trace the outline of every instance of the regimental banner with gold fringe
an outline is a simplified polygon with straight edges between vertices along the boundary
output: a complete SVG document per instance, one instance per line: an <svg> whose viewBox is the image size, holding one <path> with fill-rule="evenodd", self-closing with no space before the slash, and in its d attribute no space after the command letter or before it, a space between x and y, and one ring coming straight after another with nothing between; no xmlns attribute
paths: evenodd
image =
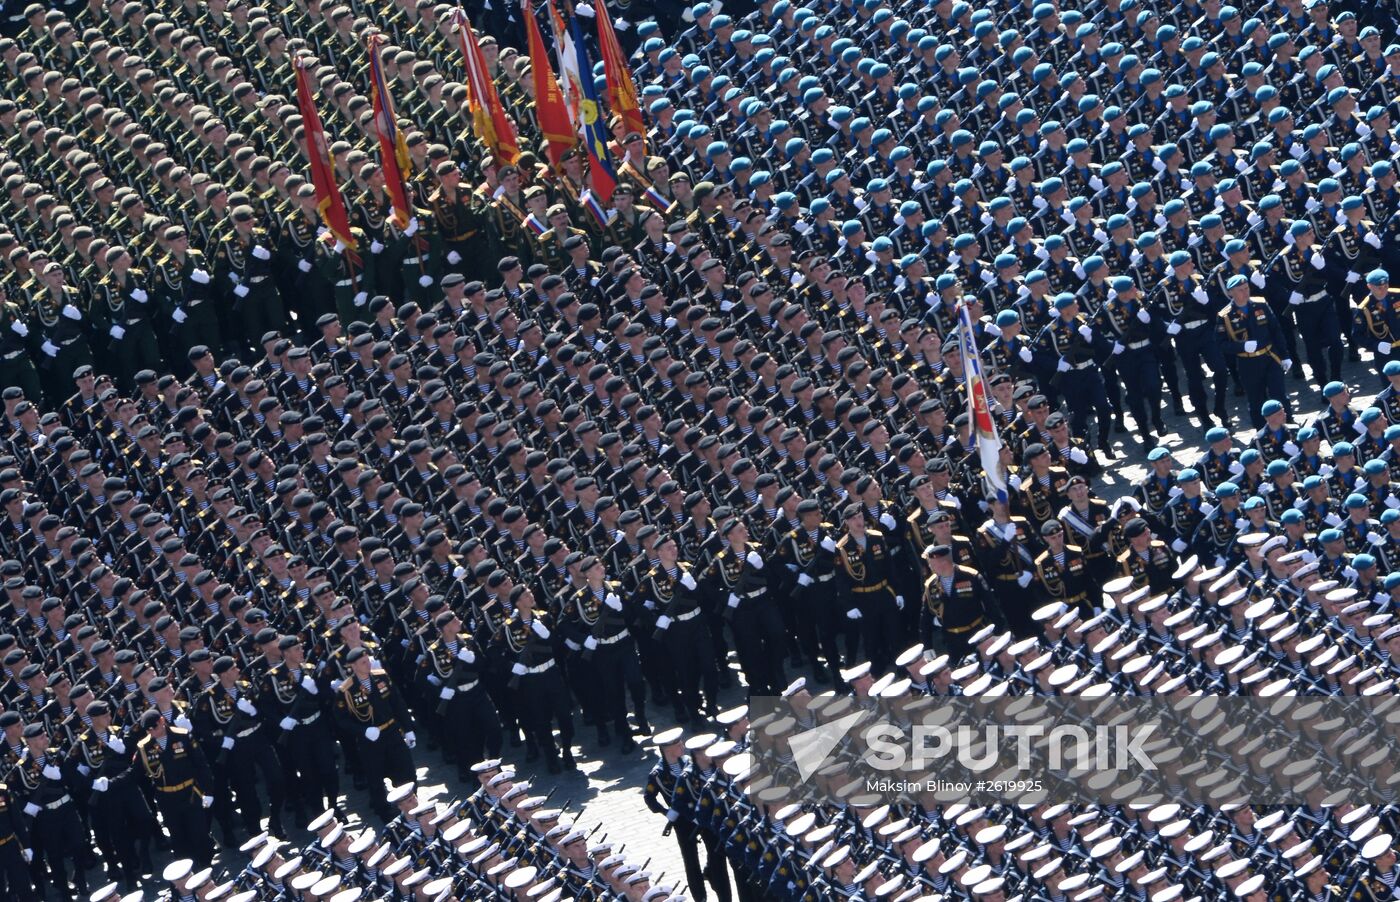
<svg viewBox="0 0 1400 902"><path fill-rule="evenodd" d="M369 60L373 117L380 150L381 162L395 225L401 230L405 229L413 215L406 189L406 176L412 169L405 139L398 126L394 107L382 69L381 58L382 49L388 39L381 33L372 33L366 37Z"/></svg>
<svg viewBox="0 0 1400 902"><path fill-rule="evenodd" d="M470 20L460 5L452 12L453 22L456 26L467 77L468 105L476 135L489 152L499 161L513 165L519 160L520 150L514 125L501 102Z"/></svg>
<svg viewBox="0 0 1400 902"><path fill-rule="evenodd" d="M297 60L295 67L297 101L305 135L305 153L308 159L316 195L317 207L322 223L330 233L350 251L354 251L357 245L352 233L345 202L335 178L335 165L310 86L309 75L302 60Z"/></svg>

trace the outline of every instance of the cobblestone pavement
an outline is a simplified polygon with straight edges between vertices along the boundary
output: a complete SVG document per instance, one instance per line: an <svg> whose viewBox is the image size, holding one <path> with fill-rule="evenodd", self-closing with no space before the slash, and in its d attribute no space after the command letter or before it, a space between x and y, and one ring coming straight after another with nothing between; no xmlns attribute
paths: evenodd
<svg viewBox="0 0 1400 902"><path fill-rule="evenodd" d="M593 841L603 838L622 845L630 860L646 861L657 882L671 883L679 889L686 881L675 839L661 835L665 820L646 809L642 793L655 753L645 744L624 757L615 746L599 750L592 742L592 730L576 722L579 772L556 776L523 761L524 748L506 749L503 759L516 765L518 777L532 780L541 794L556 786L549 807L567 806L567 811L587 832L600 825ZM1131 436L1113 436L1120 455L1095 487L1099 496L1111 501L1129 491L1133 482L1145 475L1145 449ZM446 764L437 752L426 752L421 745L416 755L422 796L447 801L470 793L475 788L456 781L454 766ZM1177 417L1166 411L1164 419L1169 431L1161 440L1184 467L1199 457L1203 430L1193 416ZM1323 406L1319 387L1290 377L1287 381L1295 422L1305 422ZM1380 386L1369 362L1348 364L1342 375L1356 397L1355 404L1363 408ZM1251 431L1243 397L1231 397L1226 405L1233 418L1232 428L1247 440ZM368 806L363 792L350 792L348 809L354 829L360 829ZM648 714L656 731L672 725L668 706L649 705ZM731 655L731 667L735 672L735 687L722 692L721 708L742 703L744 696ZM242 866L241 856L235 851L221 851L215 865ZM287 839L298 844L306 842L306 833L299 831ZM148 890L163 889L157 878L147 883Z"/></svg>

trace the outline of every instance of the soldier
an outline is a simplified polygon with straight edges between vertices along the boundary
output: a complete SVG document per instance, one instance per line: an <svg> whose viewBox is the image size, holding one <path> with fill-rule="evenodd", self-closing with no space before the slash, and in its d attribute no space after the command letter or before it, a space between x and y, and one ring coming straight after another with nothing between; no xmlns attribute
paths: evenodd
<svg viewBox="0 0 1400 902"><path fill-rule="evenodd" d="M882 532L867 527L863 510L859 504L849 504L842 511L844 533L836 543L835 593L840 600L838 607L845 610L847 619L855 621L860 632L862 649L872 666L882 672L893 660L896 653L899 612L903 610L905 599L896 593L890 582L892 563L891 549Z"/></svg>
<svg viewBox="0 0 1400 902"><path fill-rule="evenodd" d="M667 821L662 835L674 835L682 858L691 892L698 899L704 899L704 875L699 858L699 826L695 821L697 800L688 797L683 789L682 778L689 763L684 753L683 729L676 727L654 735L651 740L657 749L657 760L646 783L644 797L647 807L655 813L664 815Z"/></svg>
<svg viewBox="0 0 1400 902"><path fill-rule="evenodd" d="M383 789L386 778L396 785L415 782L416 773L411 752L417 743L413 721L398 691L387 673L377 665L363 645L349 650L344 659L347 671L338 687L333 687L336 694L334 713L342 728L355 744L357 756L369 786L374 810L387 823L395 814L385 800Z"/></svg>
<svg viewBox="0 0 1400 902"><path fill-rule="evenodd" d="M168 328L157 332L168 359L182 360L184 351L197 344L218 348L224 347L219 318L215 308L221 297L213 284L213 269L201 251L190 246L187 232L182 227L172 226L166 230L165 239L169 251L158 263L157 291L160 296L162 312L170 324Z"/></svg>
<svg viewBox="0 0 1400 902"><path fill-rule="evenodd" d="M256 348L259 336L282 327L285 320L283 302L275 280L271 262L276 249L273 237L265 228L256 224L252 207L242 205L232 209L230 216L232 228L219 244L214 260L216 284L240 327L234 334L241 334L244 348Z"/></svg>
<svg viewBox="0 0 1400 902"><path fill-rule="evenodd" d="M621 750L630 751L636 747L627 720L625 699L630 692L639 729L646 733L645 693L632 630L641 628L643 620L636 611L626 612L620 583L607 582L605 568L599 559L590 555L578 560L578 571L585 583L565 598L561 618L571 636L564 641L578 653L577 671L583 674L589 685L584 695L591 698L600 746L606 746L612 741L608 731L609 723L618 732Z"/></svg>
<svg viewBox="0 0 1400 902"><path fill-rule="evenodd" d="M438 185L429 198L435 220L435 232L440 235L444 254L441 271L461 274L470 279L484 278L490 269L491 262L480 253L480 242L477 238L487 226L485 219L470 191L460 184L461 174L455 163L447 159L436 165Z"/></svg>
<svg viewBox="0 0 1400 902"><path fill-rule="evenodd" d="M135 765L135 749L127 746L121 727L113 726L111 706L98 699L89 705L85 713L91 725L78 735L69 753L71 766L89 786L88 809L97 845L117 868L123 884L131 888L140 882L140 874L153 870L150 850L154 820L139 786L140 777Z"/></svg>
<svg viewBox="0 0 1400 902"><path fill-rule="evenodd" d="M1302 338L1314 382L1320 384L1338 379L1342 363L1341 329L1336 314L1336 305L1329 302L1325 258L1315 244L1316 235L1310 222L1299 218L1288 227L1291 243L1277 254L1270 263L1268 288L1276 307L1286 304L1292 311Z"/></svg>
<svg viewBox="0 0 1400 902"><path fill-rule="evenodd" d="M1280 400L1289 409L1282 376L1294 365L1292 360L1280 357L1284 344L1279 326L1267 304L1251 299L1249 279L1236 275L1227 282L1230 303L1217 317L1216 332L1224 353L1234 359L1239 377L1247 395L1252 425L1257 429L1263 425L1262 408L1264 401L1270 398Z"/></svg>
<svg viewBox="0 0 1400 902"><path fill-rule="evenodd" d="M257 785L258 771L262 773L269 799L269 823L278 826L273 832L280 833L281 817L285 801L285 786L282 766L265 734L262 716L255 704L256 688L250 681L240 679L243 674L233 657L222 655L215 659L212 671L216 681L200 694L195 705L195 720L198 736L206 748L214 751L217 766L224 769L228 785L233 791L245 831L251 836L258 834L263 811Z"/></svg>
<svg viewBox="0 0 1400 902"><path fill-rule="evenodd" d="M932 546L924 551L931 573L924 585L920 623L920 639L927 647L941 636L942 648L951 660L961 660L968 650L971 636L983 627L994 614L994 604L988 584L975 569L955 563L951 546L945 544Z"/></svg>
<svg viewBox="0 0 1400 902"><path fill-rule="evenodd" d="M18 386L27 398L34 402L40 401L43 396L31 349L29 325L23 312L19 305L9 300L7 289L0 283L0 381L9 386Z"/></svg>
<svg viewBox="0 0 1400 902"><path fill-rule="evenodd" d="M296 635L281 635L276 640L281 659L267 668L261 677L256 706L264 711L266 723L276 722L278 738L275 742L287 776L292 804L299 820L308 802L312 809L339 808L340 783L328 718L321 717L327 709L316 665L306 661L303 645Z"/></svg>
<svg viewBox="0 0 1400 902"><path fill-rule="evenodd" d="M1063 292L1054 299L1056 318L1044 328L1036 340L1037 352L1056 374L1057 391L1066 398L1072 412L1072 431L1079 435L1088 435L1088 423L1091 412L1096 416L1098 449L1112 457L1112 453L1108 438L1111 417L1101 375L1096 362L1102 340L1079 311L1076 296Z"/></svg>
<svg viewBox="0 0 1400 902"><path fill-rule="evenodd" d="M509 683L516 708L521 714L521 724L529 744L526 760L536 760L543 754L550 773L560 773L563 766L573 770L575 764L572 751L573 725L567 689L556 659L555 640L548 624L548 615L537 610L534 595L524 584L512 588L508 597L512 612L501 627L497 651L511 675ZM558 745L553 735L556 724L558 729Z"/></svg>
<svg viewBox="0 0 1400 902"><path fill-rule="evenodd" d="M34 856L29 833L29 827L22 810L23 804L5 783L0 783L0 889L11 897L24 902L34 899L28 867Z"/></svg>
<svg viewBox="0 0 1400 902"><path fill-rule="evenodd" d="M788 684L782 670L785 651L784 628L776 601L770 596L765 562L756 547L750 545L748 525L734 518L721 526L720 533L727 544L713 558L700 578L715 606L723 606L724 619L728 623L750 694L777 695Z"/></svg>
<svg viewBox="0 0 1400 902"><path fill-rule="evenodd" d="M160 357L154 326L154 317L158 302L152 296L153 289L142 270L133 268L133 259L126 249L118 246L107 249L105 258L109 271L98 284L92 313L97 333L106 332L110 338L108 358L114 363L122 389L129 390L136 372L159 366Z"/></svg>
<svg viewBox="0 0 1400 902"><path fill-rule="evenodd" d="M437 613L433 623L438 635L426 648L423 662L424 678L434 690L426 695L438 698L436 709L441 722L445 749L456 758L459 773L465 781L470 764L485 758L495 758L500 754L503 736L497 711L483 684L483 673L488 665L486 654L471 635L461 633L461 621L450 610Z"/></svg>
<svg viewBox="0 0 1400 902"><path fill-rule="evenodd" d="M38 334L34 336L43 357L38 360L45 384L45 395L51 405L59 405L66 398L69 378L80 367L92 364L93 360L88 338L91 331L91 318L77 289L67 285L61 264L52 261L46 267L29 300L38 328Z"/></svg>
<svg viewBox="0 0 1400 902"><path fill-rule="evenodd" d="M85 895L89 890L83 863L90 840L72 795L77 776L76 769L65 770L67 753L61 744L55 742L43 723L30 723L21 730L26 750L22 759L10 770L5 782L7 786L14 786L25 815L32 819L33 848L41 854L47 871L35 865L36 875L41 882L51 882L61 896L75 891ZM67 866L70 860L74 868L70 886Z"/></svg>
<svg viewBox="0 0 1400 902"><path fill-rule="evenodd" d="M170 836L175 853L207 866L211 858L207 810L216 802L211 789L215 784L203 751L189 728L170 724L157 710L147 710L141 715L140 724L144 736L137 743L137 774L153 793L160 816Z"/></svg>

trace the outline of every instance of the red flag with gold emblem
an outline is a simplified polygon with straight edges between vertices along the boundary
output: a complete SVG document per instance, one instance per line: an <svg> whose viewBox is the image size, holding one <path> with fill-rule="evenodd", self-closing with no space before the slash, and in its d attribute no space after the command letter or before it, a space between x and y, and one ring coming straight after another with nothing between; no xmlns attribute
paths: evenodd
<svg viewBox="0 0 1400 902"><path fill-rule="evenodd" d="M373 116L380 152L381 162L395 225L400 230L406 229L413 214L406 191L406 178L412 167L405 139L398 126L395 110L382 69L381 58L382 49L387 40L383 34L372 33L366 37L370 67L371 95Z"/></svg>
<svg viewBox="0 0 1400 902"><path fill-rule="evenodd" d="M612 111L622 119L624 135L634 132L641 136L645 147L646 127L638 101L638 93L624 54L617 39L605 2L599 0L595 5L600 53L604 64L608 103Z"/></svg>
<svg viewBox="0 0 1400 902"><path fill-rule="evenodd" d="M506 163L515 164L521 156L514 125L504 109L492 80L477 38L463 9L459 6L453 12L453 21L457 26L467 78L468 106L471 113L474 132L494 157Z"/></svg>
<svg viewBox="0 0 1400 902"><path fill-rule="evenodd" d="M298 60L295 66L297 100L305 137L304 152L309 162L312 180L316 194L317 206L323 225L351 251L356 248L345 203L335 178L335 166L310 86L308 73L302 60Z"/></svg>
<svg viewBox="0 0 1400 902"><path fill-rule="evenodd" d="M540 129L546 140L546 153L551 163L557 170L565 153L578 144L578 139L559 83L552 68L530 0L520 0L526 27L532 79L535 94L536 114Z"/></svg>

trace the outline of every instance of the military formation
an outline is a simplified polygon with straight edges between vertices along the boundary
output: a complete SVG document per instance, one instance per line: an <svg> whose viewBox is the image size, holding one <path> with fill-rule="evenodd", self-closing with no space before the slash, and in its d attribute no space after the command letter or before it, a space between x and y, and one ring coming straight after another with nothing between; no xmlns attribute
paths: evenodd
<svg viewBox="0 0 1400 902"><path fill-rule="evenodd" d="M477 137L451 5L400 0L386 7L302 0L276 10L242 1L93 3L8 6L0 14L0 398L6 423L0 476L0 898L122 897L159 873L178 900L527 899L1094 899L1386 899L1395 897L1395 807L1319 795L1297 811L1228 806L989 806L933 797L905 807L795 804L783 786L750 786L742 754L798 724L751 723L722 694L801 698L807 724L909 693L1391 694L1400 621L1400 233L1400 48L1387 4L1123 2L910 5L866 0L607 7L633 68L645 130L606 110L616 190L592 192L600 161L580 143L550 163L516 3L473 9L485 63L525 152L506 160ZM652 744L659 762L642 794L679 846L686 886L657 886L621 836L595 837L513 772L563 776L582 755L635 757ZM312 179L293 71L308 71L352 229L347 243L328 231ZM406 216L396 218L369 94L375 51L404 130ZM462 801L420 799L414 781L429 749L467 786ZM967 371L978 370L999 461L990 473L973 427ZM1137 484L1102 480L1127 458L1147 466ZM344 810L350 788L369 790L362 822ZM597 9L575 5L590 51Z"/></svg>

